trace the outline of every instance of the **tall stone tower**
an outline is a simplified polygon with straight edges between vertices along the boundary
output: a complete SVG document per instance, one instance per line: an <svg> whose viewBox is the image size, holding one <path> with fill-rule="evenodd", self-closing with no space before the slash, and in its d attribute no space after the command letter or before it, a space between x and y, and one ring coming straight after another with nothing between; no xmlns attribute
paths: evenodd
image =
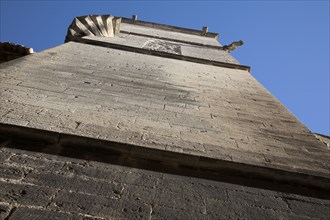
<svg viewBox="0 0 330 220"><path fill-rule="evenodd" d="M243 42L237 42L227 46L221 46L218 41L218 34L209 32L207 28L196 30L141 21L134 15L131 19L115 17L110 15L76 17L70 26L63 45L0 64L1 105L0 136L0 217L10 219L137 219L291 219L328 218L330 214L330 152L328 146L317 138L259 83L251 76L249 67L240 64L228 53Z"/></svg>

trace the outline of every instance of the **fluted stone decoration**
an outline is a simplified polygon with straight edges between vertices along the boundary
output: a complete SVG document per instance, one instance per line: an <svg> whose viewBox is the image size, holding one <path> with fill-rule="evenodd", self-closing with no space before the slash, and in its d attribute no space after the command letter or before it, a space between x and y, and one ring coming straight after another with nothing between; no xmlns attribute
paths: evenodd
<svg viewBox="0 0 330 220"><path fill-rule="evenodd" d="M65 41L66 42L70 41L77 37L92 36L109 37L113 37L118 35L120 31L120 27L121 19L110 15L91 15L87 16L84 16L76 17L72 22L68 29L68 32Z"/></svg>

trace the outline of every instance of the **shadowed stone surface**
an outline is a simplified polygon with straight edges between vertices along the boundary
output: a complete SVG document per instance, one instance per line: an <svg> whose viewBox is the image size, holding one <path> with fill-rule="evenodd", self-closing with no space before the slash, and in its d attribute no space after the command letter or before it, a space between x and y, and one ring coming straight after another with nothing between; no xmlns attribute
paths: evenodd
<svg viewBox="0 0 330 220"><path fill-rule="evenodd" d="M311 197L288 193L251 187L223 182L171 174L121 166L116 165L29 151L12 148L16 144L9 141L1 141L0 155L6 155L1 165L9 170L14 167L21 170L28 170L19 180L15 172L0 179L0 217L11 219L144 219L284 219L327 219L330 214L330 201ZM59 169L39 169L35 163L40 157L44 161L44 167L59 167ZM24 142L32 147L33 143Z"/></svg>

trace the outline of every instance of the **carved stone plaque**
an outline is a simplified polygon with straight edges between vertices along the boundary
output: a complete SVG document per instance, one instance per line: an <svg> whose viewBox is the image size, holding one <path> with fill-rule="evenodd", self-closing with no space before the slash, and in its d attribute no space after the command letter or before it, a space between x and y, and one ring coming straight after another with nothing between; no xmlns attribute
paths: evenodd
<svg viewBox="0 0 330 220"><path fill-rule="evenodd" d="M150 50L160 51L169 53L181 55L181 47L179 44L175 44L167 41L161 40L149 40L144 44L142 48Z"/></svg>

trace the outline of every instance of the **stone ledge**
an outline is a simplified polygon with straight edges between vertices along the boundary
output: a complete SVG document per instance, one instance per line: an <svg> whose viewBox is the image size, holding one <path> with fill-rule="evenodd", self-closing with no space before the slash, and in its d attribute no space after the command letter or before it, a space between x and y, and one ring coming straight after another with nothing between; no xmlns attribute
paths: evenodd
<svg viewBox="0 0 330 220"><path fill-rule="evenodd" d="M41 151L46 153L71 157L76 157L85 159L117 164L121 165L169 172L182 175L187 175L216 180L226 178L255 180L268 182L269 186L274 185L279 185L302 186L322 190L328 192L330 191L330 179L320 175L314 175L253 165L215 159L162 150L149 148L128 144L102 140L80 136L62 133L61 134L54 132L12 125L6 124L0 124L0 137L8 139L24 141L24 140L41 142L46 144L44 148L32 149L27 149L34 151Z"/></svg>
<svg viewBox="0 0 330 220"><path fill-rule="evenodd" d="M165 30L194 35L212 38L217 39L219 38L219 33L207 32L206 33L201 30L197 30L193 29L178 27L169 25L161 24L150 22L138 20L134 20L127 18L121 17L123 23L128 23L142 26L155 28Z"/></svg>
<svg viewBox="0 0 330 220"><path fill-rule="evenodd" d="M214 49L223 50L223 47L221 46L217 46L204 44L195 42L191 42L182 40L175 39L163 37L153 36L153 35L137 33L133 32L124 31L120 31L120 33L122 33L132 35L140 36L145 37L149 37L151 38L163 40L175 42L187 44L209 48Z"/></svg>
<svg viewBox="0 0 330 220"><path fill-rule="evenodd" d="M165 58L180 60L202 64L228 68L232 69L236 69L243 70L250 72L251 68L252 67L241 65L235 64L216 61L215 61L199 58L168 53L160 51L148 50L141 48L134 47L116 44L115 43L105 42L83 38L77 37L73 37L72 36L71 41L81 43L97 46L116 49L120 50L133 52L143 54L157 56Z"/></svg>

